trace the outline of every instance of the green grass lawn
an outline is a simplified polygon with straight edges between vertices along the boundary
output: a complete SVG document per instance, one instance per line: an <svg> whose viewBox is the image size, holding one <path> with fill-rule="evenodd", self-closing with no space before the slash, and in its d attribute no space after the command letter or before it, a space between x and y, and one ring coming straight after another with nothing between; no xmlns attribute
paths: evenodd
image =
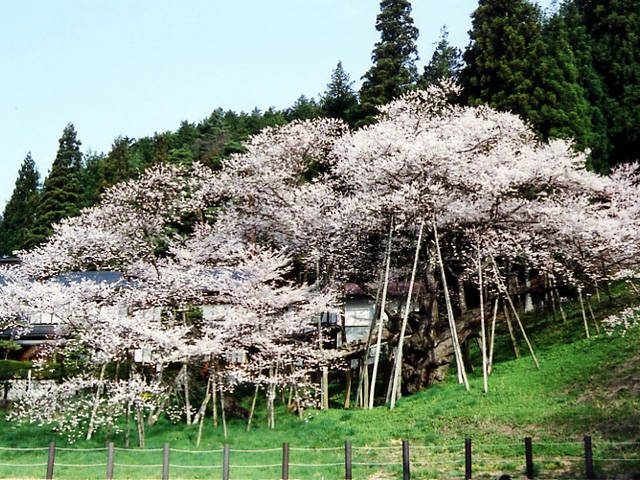
<svg viewBox="0 0 640 480"><path fill-rule="evenodd" d="M413 478L443 478L464 477L464 438L473 439L474 478L495 478L504 471L514 478L524 478L524 436L533 438L535 471L545 478L579 478L583 469L583 436L593 437L595 465L600 478L614 478L614 474L640 475L640 329L631 330L623 336L600 334L586 340L580 310L568 308L568 322L524 318L541 367L538 371L524 346L520 348L522 356L517 360L501 326L496 358L487 393L483 393L480 367L470 374L470 391L465 391L452 373L446 381L418 394L401 399L391 411L386 405L369 410L331 408L326 411L307 411L302 421L280 408L274 430L268 429L264 409L259 410L248 433L244 421L230 420L226 440L221 428L206 422L200 447L196 447L197 426L174 425L165 420L147 429L146 449L123 449L123 434L111 438L117 448L115 478L160 478L163 446L167 442L171 447L171 478L221 478L222 446L228 444L231 450L231 478L280 478L281 447L284 442L291 444L290 478L344 478L344 441L353 444L354 478L401 478L401 440L410 441ZM105 432L99 432L92 442L80 441L71 446L49 428L1 423L0 446L19 450L0 450L0 478L44 478L48 442L53 441L63 449L56 452L56 478L105 478ZM472 348L473 364L480 365L478 349ZM75 463L85 467L64 467ZM215 468L197 468L210 464Z"/></svg>

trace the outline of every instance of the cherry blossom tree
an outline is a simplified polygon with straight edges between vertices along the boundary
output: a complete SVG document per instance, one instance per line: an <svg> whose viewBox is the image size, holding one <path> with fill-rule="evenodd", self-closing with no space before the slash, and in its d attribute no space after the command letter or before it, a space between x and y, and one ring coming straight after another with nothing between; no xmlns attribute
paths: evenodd
<svg viewBox="0 0 640 480"><path fill-rule="evenodd" d="M54 316L60 340L59 349L63 355L80 348L86 355L81 377L70 378L66 389L37 393L53 397L47 404L58 403L68 409L68 398L60 392L90 393L91 405L87 419L87 437L91 435L102 414L113 413L113 395L123 395L120 379L105 379L105 369L108 364L131 363L135 352L141 352L155 367L155 375L137 367L131 371L132 391L128 404L135 408L141 444L143 440L144 410L153 415L176 389L175 382L167 382L163 373L170 365L183 364L182 384L188 399L189 385L186 380L197 365L208 364L212 376L218 367L233 369L227 362L228 353L241 350L249 353L249 364L225 377L246 380L279 368L280 383L294 382L301 387L314 386L307 373L319 356L303 341L295 341L296 335L314 322L314 318L331 307L333 296L326 290L293 284L286 278L290 261L287 255L265 246L247 245L241 237L232 233L233 223L207 222L208 210L217 207L215 186L206 182L211 173L198 165L189 170L162 166L109 191L101 204L59 224L52 239L39 249L22 253L22 262L14 275L22 281L8 282L3 291L7 316L19 305L28 312L49 313ZM123 275L120 282L104 284L87 280L80 282L59 282L64 272L97 269L115 270ZM51 408L41 415L35 411L39 399L25 399L30 418L68 419L76 430L80 416L72 419ZM198 306L216 307L214 313L193 320L185 313ZM145 394L145 403L134 397L142 392L138 386L142 380L155 395ZM186 404L186 419L190 420L191 410ZM243 370L253 372L253 377L241 374ZM82 402L88 401L85 395L77 398Z"/></svg>
<svg viewBox="0 0 640 480"><path fill-rule="evenodd" d="M320 313L336 309L336 296L349 281L374 294L381 284L409 280L408 299L396 312L383 303L369 337L388 331L389 352L383 369L392 405L401 392L413 393L444 377L450 363L456 362L460 382L466 384L460 344L471 334L482 331L483 373L488 374L486 310L500 295L513 306L507 279L516 267L548 274L557 280L586 287L638 267L638 175L634 167L623 168L606 178L587 171L585 154L575 152L570 141L540 142L526 123L514 115L483 107L464 107L447 102L458 88L450 82L411 92L381 108L378 122L353 132L335 118L300 121L263 131L248 141L245 152L225 160L219 173L197 164L189 168L161 165L108 191L101 204L57 225L53 236L44 246L21 254L22 262L1 292L0 314L9 320L13 312L47 312L56 317L64 348L83 348L91 366L68 388L85 392L87 432L119 413L110 406L124 388L120 378L106 379L105 365L130 362L134 352L143 352L156 371L132 370L128 402L141 424L142 417L155 418L177 390L184 389L186 422L202 421L209 401L248 381L267 393L272 427L275 390L287 387L301 408L307 389L315 389L312 373L335 366L341 355L325 351L318 323ZM122 281L106 285L90 281L62 284L53 279L68 271L110 270L122 273ZM193 416L189 396L191 383L204 368L207 393ZM474 284L477 294L467 297L465 285ZM146 387L145 402L136 401ZM362 352L365 367L369 348Z"/></svg>
<svg viewBox="0 0 640 480"><path fill-rule="evenodd" d="M421 258L420 281L425 286L408 333L403 371L406 391L415 391L442 377L456 336L462 341L480 325L484 311L448 313L448 330L434 314L444 285L442 280L454 274L466 281L504 286L509 264L554 275L560 281L574 282L577 277L602 278L603 272L594 270L597 251L618 252L621 246L627 245L626 259L633 259L630 237L636 229L629 221L626 240L616 239L618 213L602 218L604 210L616 209L611 178L601 177L585 170L586 155L575 152L570 141L539 142L529 125L516 116L486 107L465 107L448 104L447 98L457 90L453 83L423 91L412 92L382 108L377 123L354 132L332 131L331 142L318 142L318 132L326 132L327 123L306 122L265 133L248 151L225 164L224 175L218 179L222 188L235 192L236 203L224 214L237 214L247 226L242 235L294 250L298 260L308 269L316 268L316 278L322 282L355 281L375 292L374 280L383 263L386 233L393 219L395 279L408 278L419 224L426 221L428 243ZM304 154L291 155L300 162L282 172L283 159L279 155L292 141ZM437 231L445 260L438 269L433 240ZM305 175L311 165L322 165L314 176ZM605 262L613 270L616 262Z"/></svg>

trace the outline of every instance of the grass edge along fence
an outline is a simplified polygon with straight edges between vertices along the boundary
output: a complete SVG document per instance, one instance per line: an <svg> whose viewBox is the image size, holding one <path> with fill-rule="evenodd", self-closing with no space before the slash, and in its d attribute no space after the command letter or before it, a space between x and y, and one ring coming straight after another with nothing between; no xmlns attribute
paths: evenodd
<svg viewBox="0 0 640 480"><path fill-rule="evenodd" d="M122 478L115 475L127 469L140 471L144 478L160 478L167 480L173 475L177 478L191 478L183 474L190 469L200 471L194 478L266 478L287 480L291 478L311 478L311 469L322 478L342 478L352 480L354 469L359 471L356 478L364 478L365 472L391 471L395 478L410 479L412 469L419 468L418 478L446 478L458 477L467 479L499 476L503 479L520 478L573 478L576 474L585 479L610 478L598 476L594 464L606 475L611 474L611 466L623 462L631 462L640 469L639 443L610 443L598 450L598 455L594 456L594 446L591 436L585 436L582 442L535 443L529 436L520 444L473 445L471 438L466 438L462 448L411 445L405 440L399 445L375 447L355 447L347 440L343 447L313 448L293 448L286 442L279 448L247 450L232 449L227 443L219 450L198 451L171 449L168 442L161 449L120 449L109 443L106 447L89 449L59 448L52 441L48 447L24 449L0 447L0 467L11 467L11 478L21 478L17 473L26 467L46 469L46 479L53 479L57 471L64 469L67 474L76 469L84 476L88 469L101 470L107 479ZM47 451L47 463L5 463L5 451ZM64 452L94 453L103 459L92 463L67 463L56 458L56 454ZM515 448L522 448L519 459L509 455L510 472L496 472L496 461L500 456L500 448ZM278 461L258 464L238 461L249 454L266 454L278 457ZM172 462L172 454L207 456L208 462ZM624 458L605 457L601 455L622 450L632 453ZM135 463L121 463L117 457L123 457L126 453L135 455ZM141 453L153 454L153 463L138 463ZM448 460L436 462L434 455L436 449L438 454L448 456ZM255 474L267 470L274 473L269 476L256 476ZM298 458L305 459L314 456L315 462L301 463ZM305 472L303 476L291 476L292 471ZM570 462L573 466L571 472L566 468ZM125 478L137 478L128 473ZM41 478L42 471L34 476ZM97 473L91 478L101 478ZM75 478L65 474L63 478ZM206 471L206 477L199 476ZM440 464L440 470L434 470ZM34 478L30 475L22 478Z"/></svg>

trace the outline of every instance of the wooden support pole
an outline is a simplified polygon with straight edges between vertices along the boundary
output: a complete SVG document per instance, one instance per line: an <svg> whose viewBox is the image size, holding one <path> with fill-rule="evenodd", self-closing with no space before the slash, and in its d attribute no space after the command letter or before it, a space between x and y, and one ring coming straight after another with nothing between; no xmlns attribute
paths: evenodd
<svg viewBox="0 0 640 480"><path fill-rule="evenodd" d="M107 449L107 465L106 480L113 480L114 464L114 451L115 451L113 442L109 442Z"/></svg>
<svg viewBox="0 0 640 480"><path fill-rule="evenodd" d="M478 261L478 276L479 290L480 306L481 328L481 348L482 358L483 380L483 389L484 393L488 393L488 365L487 344L486 325L484 307L484 299L483 286L482 255L480 240L477 238Z"/></svg>
<svg viewBox="0 0 640 480"><path fill-rule="evenodd" d="M533 463L532 444L532 437L526 437L524 441L525 443L525 447L526 469L526 475L527 479L533 479L534 477Z"/></svg>
<svg viewBox="0 0 640 480"><path fill-rule="evenodd" d="M465 438L465 480L469 480L472 479L472 442L470 438Z"/></svg>
<svg viewBox="0 0 640 480"><path fill-rule="evenodd" d="M586 338L590 338L590 334L584 304L582 292L582 288L578 286L579 299L583 320L585 331Z"/></svg>
<svg viewBox="0 0 640 480"><path fill-rule="evenodd" d="M386 315L385 310L389 279L391 251L393 228L393 218L390 225L386 254L386 260L384 278L381 296L382 297L379 308L379 318L377 330L376 344L376 348L374 356L374 362L369 389L368 409L372 409L374 405L375 393L381 346L384 323ZM365 360L365 368L367 368L369 352L367 348Z"/></svg>
<svg viewBox="0 0 640 480"><path fill-rule="evenodd" d="M345 444L345 480L353 480L352 473L352 446L350 441L346 441Z"/></svg>
<svg viewBox="0 0 640 480"><path fill-rule="evenodd" d="M46 474L46 479L49 480L53 479L54 466L55 462L55 452L56 448L55 446L55 442L50 442L49 446L48 455L47 467Z"/></svg>
<svg viewBox="0 0 640 480"><path fill-rule="evenodd" d="M392 389L390 403L390 409L394 408L397 397L398 398L400 390L401 376L403 357L403 350L404 338L407 326L409 313L411 306L411 299L415 282L416 271L418 264L420 249L424 227L424 219L420 224L414 259L405 308L403 316L394 365L395 367L392 379Z"/></svg>
<svg viewBox="0 0 640 480"><path fill-rule="evenodd" d="M328 365L323 365L321 371L322 371L321 390L321 410L329 410L329 374Z"/></svg>
<svg viewBox="0 0 640 480"><path fill-rule="evenodd" d="M223 467L222 472L223 480L229 480L230 467L229 463L230 459L230 448L228 444L224 444L223 457Z"/></svg>
<svg viewBox="0 0 640 480"><path fill-rule="evenodd" d="M282 480L288 480L289 476L289 454L290 452L289 443L284 442L282 448Z"/></svg>
<svg viewBox="0 0 640 480"><path fill-rule="evenodd" d="M403 480L410 480L410 461L409 442L406 440L402 440L402 448Z"/></svg>
<svg viewBox="0 0 640 480"><path fill-rule="evenodd" d="M441 274L443 291L445 298L445 302L447 310L447 314L452 340L452 344L454 351L454 356L456 363L459 383L464 385L466 390L469 391L469 384L465 369L460 346L458 338L456 326L448 288L446 280L446 274L441 252L439 242L436 219L433 217L432 224L438 264Z"/></svg>
<svg viewBox="0 0 640 480"><path fill-rule="evenodd" d="M170 451L170 447L169 443L164 443L163 450L163 456L162 479L164 480L168 480L169 478L169 463Z"/></svg>
<svg viewBox="0 0 640 480"><path fill-rule="evenodd" d="M517 311L509 293L500 276L498 267L494 257L492 259L494 270L498 284L499 289L502 289L503 292L515 318L530 352L535 365L537 369L540 369L539 363L533 349Z"/></svg>
<svg viewBox="0 0 640 480"><path fill-rule="evenodd" d="M497 314L499 303L499 297L496 297L494 301L494 306L492 320L490 336L490 343L488 364L487 371L488 374L491 374L493 362L494 353L495 337L495 329L497 318Z"/></svg>
<svg viewBox="0 0 640 480"><path fill-rule="evenodd" d="M593 461L592 440L591 436L586 435L584 438L585 465L585 475L587 479L596 479L593 466Z"/></svg>

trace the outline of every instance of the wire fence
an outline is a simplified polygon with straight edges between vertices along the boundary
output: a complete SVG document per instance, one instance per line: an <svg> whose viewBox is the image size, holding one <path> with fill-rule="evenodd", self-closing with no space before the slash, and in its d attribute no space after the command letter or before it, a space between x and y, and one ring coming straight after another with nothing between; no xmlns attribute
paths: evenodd
<svg viewBox="0 0 640 480"><path fill-rule="evenodd" d="M555 442L535 442L526 437L523 442L492 444L474 444L468 437L463 444L451 446L411 445L407 441L385 446L354 446L348 441L339 447L300 448L285 443L279 448L257 449L236 449L226 445L214 450L188 450L173 448L167 443L163 448L147 449L116 448L112 442L103 448L82 449L57 447L54 442L43 448L20 448L0 447L0 478L98 478L117 479L132 478L255 479L378 479L417 478L424 479L463 478L522 479L545 478L562 479L635 478L640 472L640 442L617 443L600 441L594 443L589 435L581 441Z"/></svg>

